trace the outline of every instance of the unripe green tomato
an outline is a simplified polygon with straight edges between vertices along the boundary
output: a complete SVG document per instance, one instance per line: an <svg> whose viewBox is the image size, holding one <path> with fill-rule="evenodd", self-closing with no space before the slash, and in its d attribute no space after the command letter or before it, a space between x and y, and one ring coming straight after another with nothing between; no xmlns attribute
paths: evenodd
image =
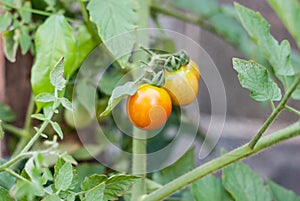
<svg viewBox="0 0 300 201"><path fill-rule="evenodd" d="M83 106L78 103L77 104L73 104L73 111L67 110L64 111L64 118L66 122L70 127L80 129L87 127L91 122L92 120L92 118L89 113Z"/></svg>

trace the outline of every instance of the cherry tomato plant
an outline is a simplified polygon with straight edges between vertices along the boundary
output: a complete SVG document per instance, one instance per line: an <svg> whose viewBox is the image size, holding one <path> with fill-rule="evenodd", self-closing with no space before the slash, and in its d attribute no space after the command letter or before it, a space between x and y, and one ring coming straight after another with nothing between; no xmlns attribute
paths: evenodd
<svg viewBox="0 0 300 201"><path fill-rule="evenodd" d="M177 200L226 201L263 200L267 201L300 200L299 196L270 180L264 180L240 161L265 150L281 142L300 135L300 123L298 119L291 125L265 136L266 131L282 111L287 111L299 117L300 111L288 104L288 100L300 101L300 65L298 52L293 50L287 40L279 42L270 34L270 25L261 14L237 3L233 5L219 3L215 0L173 0L169 1L147 0L112 0L108 1L92 0L1 0L0 5L0 28L4 54L8 62L17 62L17 52L33 55L34 61L30 75L32 93L23 128L13 125L16 115L7 104L0 103L0 138L2 144L7 144L9 154L0 160L0 201L33 201L37 200L50 201L68 200L105 201L110 200L143 201ZM168 37L159 21L161 16L167 16L201 27L223 39L243 55L245 59L233 58L232 63L242 87L249 90L252 99L269 104L272 111L255 136L247 143L229 152L225 152L200 166L196 166L194 148L190 148L178 159L162 169L148 172L150 153L166 147L171 143L170 134L175 130L180 130L180 126L187 128L193 127L193 123L188 114L181 109L198 103L199 85L202 81L201 69L207 68L187 51L176 48L176 41ZM300 38L299 23L300 3L296 0L267 0L300 48ZM119 157L113 167L105 163L98 163L104 158L112 158L118 153L111 150L106 139L127 153L131 153L132 157ZM159 28L162 33L160 37L154 38L147 32L138 33L153 25ZM160 156L160 163L165 163L172 152ZM130 124L123 125L123 121L115 122L114 118L127 119ZM199 128L196 140L206 137ZM222 174L221 178L212 174L218 171ZM116 167L125 167L126 171L119 171ZM101 69L101 79L99 82L99 73L97 67ZM100 129L90 126L95 124L100 125ZM107 133L106 138L100 137L102 133ZM152 138L154 131L159 134ZM186 128L186 136L190 134Z"/></svg>

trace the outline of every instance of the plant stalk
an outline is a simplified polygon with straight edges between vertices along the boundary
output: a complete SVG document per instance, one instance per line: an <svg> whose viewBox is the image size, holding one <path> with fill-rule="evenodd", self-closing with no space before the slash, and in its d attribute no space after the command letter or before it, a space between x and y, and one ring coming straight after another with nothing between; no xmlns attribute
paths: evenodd
<svg viewBox="0 0 300 201"><path fill-rule="evenodd" d="M20 137L24 137L24 130L15 126L5 123L2 123L2 126L4 130L16 135L16 136Z"/></svg>
<svg viewBox="0 0 300 201"><path fill-rule="evenodd" d="M262 138L252 150L249 145L250 144L246 144L228 153L208 162L197 168L185 174L170 182L164 186L157 190L149 194L148 196L144 197L143 201L160 201L168 197L179 190L202 178L235 162L258 153L278 143L283 141L300 135L300 120L298 122L292 125L267 136Z"/></svg>
<svg viewBox="0 0 300 201"><path fill-rule="evenodd" d="M29 134L30 134L31 125L32 121L32 117L31 116L34 110L34 105L35 103L33 93L30 98L28 107L26 113L26 117L24 126L24 130Z"/></svg>
<svg viewBox="0 0 300 201"><path fill-rule="evenodd" d="M192 17L187 15L187 14L179 12L178 10L172 8L171 9L169 5L168 8L165 8L160 5L155 4L157 3L152 3L151 6L151 10L155 13L159 13L168 16L173 17L177 19L181 20L185 22L199 26L209 31L217 33L216 32L216 30L210 24L206 22L204 18L200 17L192 16Z"/></svg>
<svg viewBox="0 0 300 201"><path fill-rule="evenodd" d="M42 124L40 128L37 133L33 136L26 146L22 149L20 153L22 154L23 153L27 152L37 140L48 125L50 122L49 118L48 120L47 118ZM51 118L53 115L52 113Z"/></svg>
<svg viewBox="0 0 300 201"><path fill-rule="evenodd" d="M145 193L146 195L146 183L145 183L147 168L147 150L146 152L147 146L147 139L141 139L141 137L145 137L147 135L146 132L144 132L134 127L133 134L133 141L132 150L133 154L132 159L132 172L133 174L141 177L141 180L134 184L132 188L132 194L131 199L132 201L141 200L141 198Z"/></svg>
<svg viewBox="0 0 300 201"><path fill-rule="evenodd" d="M146 194L146 181L145 181L147 173L147 132L133 127L132 152L133 152L132 163L132 173L136 175L141 176L141 180L136 183L132 186L131 195L131 201L141 200L142 196ZM138 13L138 28L145 28L149 27L148 22L150 15L150 0L137 0L139 6L137 11ZM147 33L140 34L137 29L136 36L137 45L134 49L139 48L140 45L148 47L149 43L149 37ZM137 63L137 62L145 60L145 55L141 54L137 51L134 52L133 62ZM135 74L133 70L133 76L136 80L137 77L136 72Z"/></svg>
<svg viewBox="0 0 300 201"><path fill-rule="evenodd" d="M299 76L287 91L285 95L282 99L281 101L276 108L265 122L254 138L250 141L249 146L252 150L253 149L263 134L275 119L282 110L284 109L287 102L294 91L300 82L300 78Z"/></svg>
<svg viewBox="0 0 300 201"><path fill-rule="evenodd" d="M7 162L1 165L0 166L0 172L6 170L4 169L8 168L14 164L21 160L29 157L32 156L32 153L27 152L27 153L20 154L17 156L13 158Z"/></svg>
<svg viewBox="0 0 300 201"><path fill-rule="evenodd" d="M28 108L27 108L25 121L23 130L23 134L22 138L21 138L19 143L18 143L16 148L12 154L12 157L16 156L29 141L31 137L31 131L30 133L31 128L32 118L31 119L31 114L33 113L35 101L34 103L34 97L35 96L31 95L29 102Z"/></svg>

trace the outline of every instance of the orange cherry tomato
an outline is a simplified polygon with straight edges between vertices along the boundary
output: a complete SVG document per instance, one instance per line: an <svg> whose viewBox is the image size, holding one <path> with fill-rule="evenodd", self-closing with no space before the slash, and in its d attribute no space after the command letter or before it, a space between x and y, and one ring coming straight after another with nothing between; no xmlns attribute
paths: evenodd
<svg viewBox="0 0 300 201"><path fill-rule="evenodd" d="M191 103L196 99L198 91L198 83L197 74L195 74L192 70L188 70L187 67L181 67L179 70L172 72L165 71L165 83L164 88L166 88L170 95L172 100L173 104L179 106L187 105Z"/></svg>
<svg viewBox="0 0 300 201"><path fill-rule="evenodd" d="M165 124L169 117L172 109L172 102L170 97L168 93L165 89L154 86L149 84L145 84L140 86L137 91L133 96L128 97L127 102L127 113L130 120L135 126L141 129L146 130L153 130L157 129L161 127Z"/></svg>

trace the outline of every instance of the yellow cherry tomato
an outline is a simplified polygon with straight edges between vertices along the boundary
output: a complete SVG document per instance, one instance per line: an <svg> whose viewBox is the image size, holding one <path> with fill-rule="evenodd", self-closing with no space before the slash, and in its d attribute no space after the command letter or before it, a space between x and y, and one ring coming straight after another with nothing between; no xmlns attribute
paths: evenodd
<svg viewBox="0 0 300 201"><path fill-rule="evenodd" d="M193 72L199 81L200 77L200 74L201 76L200 71L198 65L192 60L190 60L188 64L185 66L182 67L185 68L189 71Z"/></svg>
<svg viewBox="0 0 300 201"><path fill-rule="evenodd" d="M187 105L191 103L196 99L198 91L198 82L197 75L191 70L189 70L185 67L181 67L179 70L172 72L165 71L165 83L164 88L166 88L170 95L172 100L173 104L179 106Z"/></svg>

